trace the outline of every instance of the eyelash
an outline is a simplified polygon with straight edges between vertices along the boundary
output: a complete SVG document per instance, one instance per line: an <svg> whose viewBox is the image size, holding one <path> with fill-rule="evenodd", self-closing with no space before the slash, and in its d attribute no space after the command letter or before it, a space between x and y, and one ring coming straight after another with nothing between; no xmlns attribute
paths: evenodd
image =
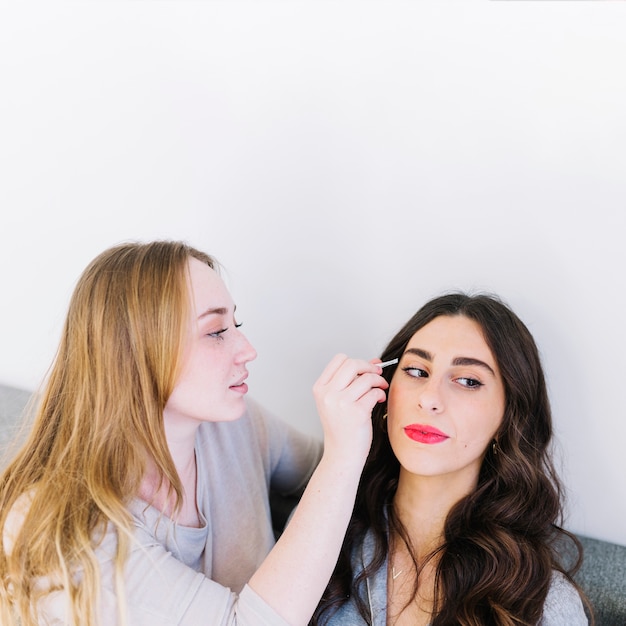
<svg viewBox="0 0 626 626"><path fill-rule="evenodd" d="M225 328L215 332L209 333L206 335L208 336L218 340L222 340L225 338L222 336L228 329L229 331L229 327ZM234 323L234 327L239 329L242 325L242 323Z"/></svg>
<svg viewBox="0 0 626 626"><path fill-rule="evenodd" d="M483 384L479 380L467 377L460 377L454 380L458 381L462 381L461 380L468 382L472 384L468 384L462 385L465 387L469 389L476 389L483 386Z"/></svg>
<svg viewBox="0 0 626 626"><path fill-rule="evenodd" d="M460 381L465 381L470 384L462 384L462 386L468 389L477 389L483 386L483 383L476 379L468 377L459 377L454 379L456 383ZM415 367L406 367L402 369L410 376L414 378L427 378L428 376L427 372L421 368ZM409 372L414 371L420 372L421 375L415 376Z"/></svg>
<svg viewBox="0 0 626 626"><path fill-rule="evenodd" d="M422 369L417 367L404 367L406 368L402 368L408 375L414 378L423 378L427 377L426 371ZM420 372L420 375L416 376L410 373L410 372L415 371Z"/></svg>

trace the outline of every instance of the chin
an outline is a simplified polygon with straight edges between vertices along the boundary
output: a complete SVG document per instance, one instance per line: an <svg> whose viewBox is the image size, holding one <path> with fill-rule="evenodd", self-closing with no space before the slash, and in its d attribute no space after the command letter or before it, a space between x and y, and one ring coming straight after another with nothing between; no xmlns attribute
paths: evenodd
<svg viewBox="0 0 626 626"><path fill-rule="evenodd" d="M216 414L214 421L225 422L235 421L241 418L244 414L246 410L246 404L243 398L230 403L221 410L217 416Z"/></svg>

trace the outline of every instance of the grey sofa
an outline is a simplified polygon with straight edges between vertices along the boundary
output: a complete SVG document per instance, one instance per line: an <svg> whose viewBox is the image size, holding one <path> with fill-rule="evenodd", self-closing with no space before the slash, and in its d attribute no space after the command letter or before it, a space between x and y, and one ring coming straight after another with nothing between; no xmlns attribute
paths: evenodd
<svg viewBox="0 0 626 626"><path fill-rule="evenodd" d="M616 544L587 537L579 537L585 550L583 564L577 575L578 581L587 594L593 607L597 626L626 626L626 546ZM28 391L0 384L0 464L3 460L4 453L9 442L19 435L20 418L31 395ZM273 499L273 512L276 520L284 520L294 502L280 502Z"/></svg>

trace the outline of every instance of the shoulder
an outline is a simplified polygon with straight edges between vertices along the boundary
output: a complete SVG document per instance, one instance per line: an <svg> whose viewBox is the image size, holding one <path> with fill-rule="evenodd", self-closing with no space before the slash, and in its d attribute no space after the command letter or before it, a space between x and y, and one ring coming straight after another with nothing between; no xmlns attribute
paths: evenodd
<svg viewBox="0 0 626 626"><path fill-rule="evenodd" d="M543 616L538 626L558 626L566 623L570 626L587 626L588 622L580 595L574 585L560 572L554 571L552 577L550 588L544 604Z"/></svg>
<svg viewBox="0 0 626 626"><path fill-rule="evenodd" d="M277 428L272 427L273 418L261 405L254 401L246 398L246 409L242 416L234 421L220 422L205 422L200 425L197 432L196 449L199 461L210 472L216 471L215 477L223 476L225 464L231 469L235 469L233 463L239 468L248 467L251 472L261 472L262 477L266 472L262 469L269 466L270 452Z"/></svg>
<svg viewBox="0 0 626 626"><path fill-rule="evenodd" d="M251 428L265 435L269 440L278 433L284 435L290 431L290 427L286 422L253 398L247 396L246 401L246 411L243 418L248 420Z"/></svg>
<svg viewBox="0 0 626 626"><path fill-rule="evenodd" d="M270 439L270 433L275 429L283 429L286 425L279 418L253 398L247 396L246 401L246 411L243 418L248 420L250 428L258 433L263 435L265 439Z"/></svg>
<svg viewBox="0 0 626 626"><path fill-rule="evenodd" d="M254 442L255 447L268 453L277 451L281 454L284 447L307 448L314 444L316 450L321 447L321 442L317 439L301 432L251 397L246 397L246 410L240 418L232 422L216 422L200 424L201 437L229 439L238 439L247 438Z"/></svg>

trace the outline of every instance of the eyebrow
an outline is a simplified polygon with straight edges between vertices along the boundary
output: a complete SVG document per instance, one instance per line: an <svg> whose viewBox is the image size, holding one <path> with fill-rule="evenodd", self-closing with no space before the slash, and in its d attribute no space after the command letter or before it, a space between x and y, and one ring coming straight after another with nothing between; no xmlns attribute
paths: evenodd
<svg viewBox="0 0 626 626"><path fill-rule="evenodd" d="M210 308L205 311L198 316L198 320L200 320L211 315L225 315L229 313L229 309L225 307L217 307L215 308ZM236 305L233 309L233 313L236 309Z"/></svg>
<svg viewBox="0 0 626 626"><path fill-rule="evenodd" d="M457 357L452 360L452 365L457 366L478 366L487 369L495 378L495 373L492 367L486 363L478 359L471 357ZM404 354L414 354L432 363L433 358L431 353L419 348L408 348Z"/></svg>

